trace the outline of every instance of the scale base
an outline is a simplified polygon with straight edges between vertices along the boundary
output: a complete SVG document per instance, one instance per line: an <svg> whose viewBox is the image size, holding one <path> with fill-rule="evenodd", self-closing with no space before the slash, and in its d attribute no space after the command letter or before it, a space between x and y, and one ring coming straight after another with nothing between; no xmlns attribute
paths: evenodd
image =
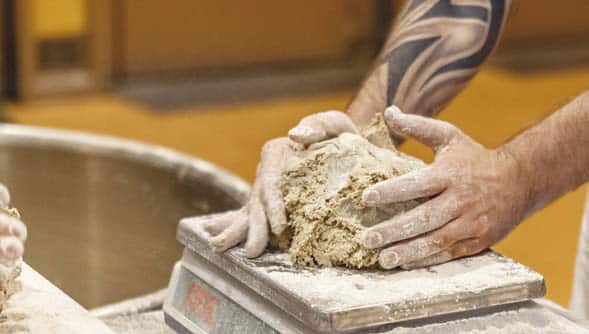
<svg viewBox="0 0 589 334"><path fill-rule="evenodd" d="M186 249L182 259L175 265L169 287L170 292L164 306L165 322L179 334L230 334L237 333L260 334L277 334L282 333L305 334L343 333L348 334L368 333L373 334L390 334L402 329L399 333L419 333L422 326L441 326L445 330L451 330L456 333L462 333L462 328L470 328L469 323L481 322L482 317L489 317L493 324L505 321L506 334L511 333L508 326L516 326L512 318L513 311L530 313L541 312L542 317L554 316L533 302L529 301L518 302L481 309L431 317L426 319L404 321L392 324L377 326L349 331L318 331L307 326L219 268L202 257Z"/></svg>
<svg viewBox="0 0 589 334"><path fill-rule="evenodd" d="M518 303L543 296L545 292L543 276L497 253L488 252L429 268L409 271L384 271L380 270L364 271L335 268L295 268L286 253L268 252L255 259L246 259L243 248L237 247L221 254L213 252L208 245L208 236L198 218L187 218L180 221L177 237L185 247L182 259L175 265L164 309L167 323L181 333L211 334L216 333L388 333L397 326L410 326L415 321L435 321L441 316L448 318L456 316L468 318L469 311L490 310L497 306Z"/></svg>

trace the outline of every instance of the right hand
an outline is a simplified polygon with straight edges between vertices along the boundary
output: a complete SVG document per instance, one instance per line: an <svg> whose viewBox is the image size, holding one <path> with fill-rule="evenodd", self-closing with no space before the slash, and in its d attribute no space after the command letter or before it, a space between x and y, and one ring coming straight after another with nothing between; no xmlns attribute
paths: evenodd
<svg viewBox="0 0 589 334"><path fill-rule="evenodd" d="M297 150L307 145L334 137L345 132L357 133L358 131L351 119L344 113L337 111L325 111L308 116L302 119L297 126L289 131L288 138L284 137L271 140L264 144L261 157L252 191L246 205L240 209L219 214L215 214L203 217L202 222L206 230L211 236L209 243L215 251L222 252L240 243L245 240L245 253L248 258L255 258L262 254L266 248L269 241L270 231L276 235L281 234L287 226L285 206L280 186L280 179L288 158Z"/></svg>
<svg viewBox="0 0 589 334"><path fill-rule="evenodd" d="M9 214L10 196L8 190L4 185L0 184L0 206L5 210L0 210L0 263L11 263L21 258L24 252L24 243L27 237L27 229L24 223L19 218Z"/></svg>

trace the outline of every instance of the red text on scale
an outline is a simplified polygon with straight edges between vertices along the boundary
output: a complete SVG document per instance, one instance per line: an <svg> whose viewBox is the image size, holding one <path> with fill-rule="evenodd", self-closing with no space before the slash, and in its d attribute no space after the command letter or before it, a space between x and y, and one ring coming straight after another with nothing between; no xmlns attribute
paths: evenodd
<svg viewBox="0 0 589 334"><path fill-rule="evenodd" d="M195 282L192 282L188 287L184 302L190 309L190 310L195 317L205 322L211 326L215 326L215 318L214 316L216 308L219 302L218 298L217 298Z"/></svg>

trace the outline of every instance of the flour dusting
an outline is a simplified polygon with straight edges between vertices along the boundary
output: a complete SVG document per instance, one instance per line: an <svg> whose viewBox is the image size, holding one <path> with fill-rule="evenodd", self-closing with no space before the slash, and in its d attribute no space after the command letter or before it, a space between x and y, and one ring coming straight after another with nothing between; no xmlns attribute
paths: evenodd
<svg viewBox="0 0 589 334"><path fill-rule="evenodd" d="M567 333L584 334L589 333L588 328L583 328L578 324L553 312L549 309L537 304L533 302L525 303L517 306L506 307L502 310L496 311L483 312L470 316L464 316L460 318L455 317L451 320L428 323L422 322L410 327L399 326L396 328L385 331L377 330L369 333L380 334L443 334L447 333L464 334L559 334Z"/></svg>
<svg viewBox="0 0 589 334"><path fill-rule="evenodd" d="M283 253L267 253L258 259L250 260L255 271L259 271L297 297L326 312L370 305L394 305L398 309L405 309L413 304L423 304L432 299L464 293L478 294L494 288L526 284L531 281L543 279L540 275L510 260L492 252L487 252L482 255L458 260L429 268L408 271L396 270L389 271L375 270L356 270L341 268L299 268L295 269L288 255Z"/></svg>

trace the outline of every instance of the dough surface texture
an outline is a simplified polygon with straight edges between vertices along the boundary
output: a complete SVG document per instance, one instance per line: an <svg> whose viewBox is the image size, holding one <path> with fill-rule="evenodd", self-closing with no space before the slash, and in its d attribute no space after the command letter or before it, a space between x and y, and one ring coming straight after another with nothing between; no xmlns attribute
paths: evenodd
<svg viewBox="0 0 589 334"><path fill-rule="evenodd" d="M383 134L381 123L376 122L360 135L345 133L336 138L310 145L307 149L297 152L287 163L287 167L282 177L281 188L285 199L288 229L282 235L274 238L273 243L283 250L288 252L294 264L301 266L318 266L322 267L343 266L353 268L372 268L377 266L379 250L367 249L357 242L357 235L363 230L384 220L415 207L419 202L414 200L388 206L384 208L371 208L363 205L361 199L362 191L372 184L395 177L425 166L422 161L397 151L390 141L387 130Z"/></svg>

